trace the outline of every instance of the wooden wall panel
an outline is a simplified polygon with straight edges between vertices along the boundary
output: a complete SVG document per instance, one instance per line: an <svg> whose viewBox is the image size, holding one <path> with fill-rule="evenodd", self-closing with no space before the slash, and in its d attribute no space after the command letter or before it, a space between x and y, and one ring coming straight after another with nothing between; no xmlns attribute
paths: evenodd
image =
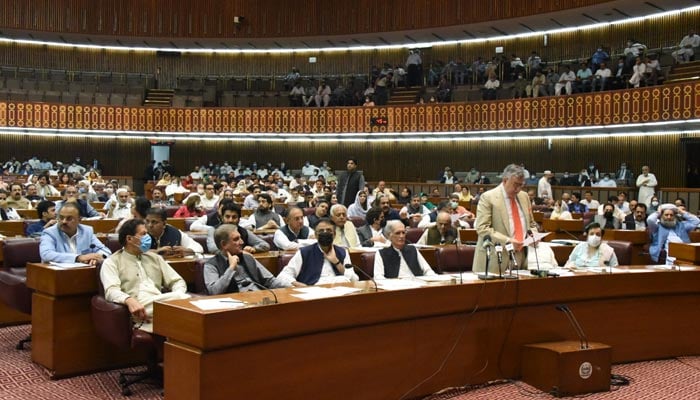
<svg viewBox="0 0 700 400"><path fill-rule="evenodd" d="M171 82L179 75L245 75L264 76L285 74L295 65L306 75L339 74L369 74L371 65L381 65L385 62L395 65L405 63L406 50L375 50L369 51L242 55L185 54L180 57L159 57L153 52L125 52L51 48L39 46L5 44L0 44L0 65L33 68L46 68L82 71L141 72L152 73L159 65ZM634 37L643 42L650 48L675 46L700 17L700 10L693 12L634 24L616 25L594 30L585 30L549 35L546 48L541 36L512 40L435 47L423 50L423 61L426 68L433 62L460 58L469 64L478 56L488 59L493 56L495 46L503 46L506 54L516 54L525 59L535 49L545 61L577 59L583 57L589 57L597 46L602 45L617 54L623 50L627 38ZM318 63L308 64L308 56L317 56ZM216 24L207 23L207 29L218 29ZM661 36L656 32L665 32Z"/></svg>
<svg viewBox="0 0 700 400"><path fill-rule="evenodd" d="M104 166L103 174L132 176L138 179L142 176L151 155L149 142L144 139L133 139L123 138L117 139L88 137L77 135L71 137L61 136L34 136L4 133L0 137L0 160L7 161L13 156L20 160L26 160L34 156L54 161L71 162L77 155L87 163L97 157Z"/></svg>
<svg viewBox="0 0 700 400"><path fill-rule="evenodd" d="M187 173L193 166L212 161L216 163L241 161L248 164L253 161L278 163L284 161L292 168L300 168L307 159L318 165L326 159L333 168L343 169L346 157L356 156L368 180L408 181L415 182L436 179L447 164L457 171L465 171L474 166L482 171L499 171L512 162L524 162L529 170L541 172L547 168L557 172L581 170L592 160L603 171L615 171L622 160L637 174L643 165L648 165L658 178L660 187L683 187L686 154L681 142L682 134L648 137L607 137L584 139L554 139L550 148L546 140L479 141L475 142L370 142L336 143L298 142L177 140L171 149L171 162L181 174ZM52 160L71 161L77 154L87 161L97 157L105 166L106 175L127 175L139 179L150 159L150 145L147 140L49 137L3 134L0 138L0 160L6 160L15 155L18 159L27 159L33 156Z"/></svg>
<svg viewBox="0 0 700 400"><path fill-rule="evenodd" d="M335 35L420 29L520 17L605 3L610 0L543 0L537 1L507 0L481 0L477 7L472 0L360 0L341 2L318 0L268 0L263 2L256 0L152 0L148 1L138 0L1 0L0 5L0 26L4 28L78 34L158 37L206 37L210 38L251 37L282 37L320 35ZM245 23L238 28L233 25L233 16L245 16Z"/></svg>

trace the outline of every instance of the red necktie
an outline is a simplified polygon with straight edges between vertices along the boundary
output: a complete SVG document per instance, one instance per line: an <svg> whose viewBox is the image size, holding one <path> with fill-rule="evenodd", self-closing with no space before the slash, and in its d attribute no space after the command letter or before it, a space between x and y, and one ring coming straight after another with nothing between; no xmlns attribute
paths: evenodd
<svg viewBox="0 0 700 400"><path fill-rule="evenodd" d="M521 242L524 240L524 233L521 219L518 204L514 197L510 197L510 203L512 212L512 216L514 224L514 240Z"/></svg>

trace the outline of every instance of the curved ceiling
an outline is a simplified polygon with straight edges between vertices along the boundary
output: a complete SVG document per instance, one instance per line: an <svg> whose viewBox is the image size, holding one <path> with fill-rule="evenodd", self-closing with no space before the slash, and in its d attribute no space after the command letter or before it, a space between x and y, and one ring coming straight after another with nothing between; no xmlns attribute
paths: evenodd
<svg viewBox="0 0 700 400"><path fill-rule="evenodd" d="M244 39L156 38L141 38L69 34L3 29L0 33L0 37L11 39L54 42L65 44L79 44L115 47L131 47L185 51L189 49L205 50L209 49L222 50L269 50L292 49L325 49L374 46L412 46L449 44L450 42L473 39L501 38L513 35L526 34L612 22L671 11L700 6L700 0L662 0L641 2L637 0L615 0L600 5L566 10L521 18L455 26L449 26L433 29L336 36Z"/></svg>

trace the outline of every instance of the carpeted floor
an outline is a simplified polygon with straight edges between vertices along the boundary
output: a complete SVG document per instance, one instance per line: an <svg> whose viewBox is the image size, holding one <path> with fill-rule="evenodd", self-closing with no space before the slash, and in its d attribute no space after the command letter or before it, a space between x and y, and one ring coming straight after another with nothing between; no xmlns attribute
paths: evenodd
<svg viewBox="0 0 700 400"><path fill-rule="evenodd" d="M30 350L20 351L15 350L16 342L27 335L30 329L29 325L0 328L0 400L30 399L55 400L63 399L78 400L90 400L123 399L117 381L120 371L112 371L54 381L48 380L46 370L30 361ZM591 400L700 400L700 357L684 357L676 359L626 364L613 366L613 373L630 377L631 385L614 388L611 392L581 396ZM436 400L451 399L458 400L489 399L555 399L551 395L543 393L521 382L508 382L476 388L464 389L448 389L425 399ZM131 399L161 399L160 389L146 385L136 385Z"/></svg>

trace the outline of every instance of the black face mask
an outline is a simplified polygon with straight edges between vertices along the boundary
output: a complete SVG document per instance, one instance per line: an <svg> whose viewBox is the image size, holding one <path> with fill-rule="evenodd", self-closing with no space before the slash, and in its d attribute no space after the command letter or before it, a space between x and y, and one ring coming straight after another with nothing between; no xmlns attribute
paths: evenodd
<svg viewBox="0 0 700 400"><path fill-rule="evenodd" d="M613 212L605 212L604 215L606 219L611 219L613 216Z"/></svg>
<svg viewBox="0 0 700 400"><path fill-rule="evenodd" d="M329 232L322 232L320 233L319 233L317 238L319 245L324 246L328 246L332 245L334 238L334 237L333 233Z"/></svg>

